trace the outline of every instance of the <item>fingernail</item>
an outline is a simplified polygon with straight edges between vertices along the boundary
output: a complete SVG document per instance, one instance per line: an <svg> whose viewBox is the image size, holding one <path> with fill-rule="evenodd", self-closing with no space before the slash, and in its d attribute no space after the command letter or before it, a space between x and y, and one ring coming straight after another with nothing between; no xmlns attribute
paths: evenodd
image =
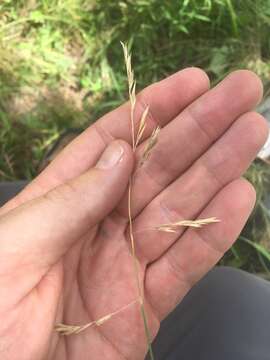
<svg viewBox="0 0 270 360"><path fill-rule="evenodd" d="M117 164L121 159L123 155L124 151L123 147L117 142L113 142L106 148L101 157L97 163L96 167L100 169L107 169L111 168Z"/></svg>

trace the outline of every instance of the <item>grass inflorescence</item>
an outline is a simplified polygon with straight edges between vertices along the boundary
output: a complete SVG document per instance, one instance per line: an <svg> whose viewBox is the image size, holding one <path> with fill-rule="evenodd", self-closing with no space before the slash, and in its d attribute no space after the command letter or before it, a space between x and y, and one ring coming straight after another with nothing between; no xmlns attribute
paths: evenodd
<svg viewBox="0 0 270 360"><path fill-rule="evenodd" d="M128 50L128 46L121 42L124 54L127 74L129 94L130 104L130 114L131 130L133 150L135 152L139 143L142 138L147 125L147 117L149 110L149 106L147 105L141 116L137 133L135 131L135 125L134 121L136 100L136 83L133 70L132 71L131 55ZM139 271L139 263L136 255L135 240L133 232L132 201L131 193L132 194L133 177L131 176L129 181L128 198L129 231L134 269L139 298L142 300L140 305L149 354L151 360L154 360L154 356L151 343L152 342L144 302L144 293L143 282L140 278ZM179 226L187 226L199 228L200 227L212 223L220 221L214 217L211 218L193 220L184 220L173 223L160 225L155 228L158 230L168 232L175 232ZM149 138L147 139L142 156L139 162L139 166L142 166L148 159L158 140L158 136L161 129L157 126L152 132Z"/></svg>
<svg viewBox="0 0 270 360"><path fill-rule="evenodd" d="M145 310L144 299L144 286L142 280L140 279L139 266L139 262L136 255L135 242L133 231L132 206L132 191L133 179L132 174L129 180L128 197L128 206L129 228L129 233L131 245L131 249L134 269L134 273L137 285L138 295L141 300L140 304L140 308L144 326L146 337L148 349L150 356L151 360L154 360L154 356L151 344L152 338L151 340L150 333L148 324L147 315ZM135 133L135 125L134 121L136 98L136 82L134 77L134 73L132 69L131 58L131 54L129 53L127 45L122 42L121 43L123 50L127 74L128 86L129 90L130 108L130 115L131 131L133 152L135 152L138 145L143 135L146 128L146 119L149 109L148 105L145 109L141 117L139 125L139 129L137 133ZM153 142L153 134L147 143ZM155 143L157 140L155 138ZM149 150L151 148L148 146Z"/></svg>

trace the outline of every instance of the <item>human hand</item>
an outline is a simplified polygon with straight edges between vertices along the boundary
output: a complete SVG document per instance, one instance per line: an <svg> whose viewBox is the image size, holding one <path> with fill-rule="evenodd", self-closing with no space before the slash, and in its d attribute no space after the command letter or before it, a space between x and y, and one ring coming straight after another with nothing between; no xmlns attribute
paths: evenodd
<svg viewBox="0 0 270 360"><path fill-rule="evenodd" d="M1 359L35 360L40 359L143 359L147 348L137 297L127 229L127 194L123 197L133 165L133 154L128 144L131 140L129 117L129 105L125 104L90 127L63 151L53 163L18 196L1 209L0 216L0 349ZM151 107L144 142L158 122L162 128L157 144L145 164L136 170L132 194L133 221L137 255L144 284L146 310L153 337L157 333L160 321L171 311L193 285L214 265L237 238L254 205L255 195L253 188L247 181L240 178L266 139L267 125L260 115L250 111L260 101L262 94L261 84L255 75L246 71L233 73L215 88L209 91L206 75L198 69L186 69L144 90L138 97L136 116L137 123L146 104ZM222 221L198 230L190 229L171 234L154 231L155 226L177 220L215 216ZM60 336L54 330L55 323L85 324L126 306L132 304L99 327L92 326L78 335ZM121 160L111 167L105 169L96 164L107 145L112 143L123 148ZM144 146L142 142L135 153L138 160Z"/></svg>

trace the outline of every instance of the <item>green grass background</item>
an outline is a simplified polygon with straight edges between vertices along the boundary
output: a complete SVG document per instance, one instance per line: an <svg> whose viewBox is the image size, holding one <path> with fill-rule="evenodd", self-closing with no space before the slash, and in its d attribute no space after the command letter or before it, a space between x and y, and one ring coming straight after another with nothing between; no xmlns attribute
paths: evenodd
<svg viewBox="0 0 270 360"><path fill-rule="evenodd" d="M150 0L133 0L117 1L95 0L1 0L0 8L0 180L31 179L37 174L39 164L47 150L64 130L76 127L85 128L100 116L126 100L126 80L120 41L128 41L132 47L134 67L139 88L187 66L200 66L206 70L214 84L234 69L247 68L256 72L263 80L267 94L270 88L270 0L176 0L172 1ZM270 263L269 211L265 206L264 200L269 187L269 166L261 161L255 161L246 175L256 187L258 196L256 208L236 245L227 254L221 262L252 271L269 274Z"/></svg>

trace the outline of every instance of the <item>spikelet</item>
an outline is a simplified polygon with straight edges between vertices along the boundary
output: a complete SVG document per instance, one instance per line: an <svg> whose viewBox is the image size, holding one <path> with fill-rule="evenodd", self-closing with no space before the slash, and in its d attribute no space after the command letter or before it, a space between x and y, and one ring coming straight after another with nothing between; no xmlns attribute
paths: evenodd
<svg viewBox="0 0 270 360"><path fill-rule="evenodd" d="M137 147L143 136L144 132L146 128L146 120L149 110L149 106L147 106L144 111L141 117L141 118L138 131L136 140L135 144L135 148Z"/></svg>
<svg viewBox="0 0 270 360"><path fill-rule="evenodd" d="M106 315L94 321L88 323L84 325L69 325L61 323L57 324L55 327L55 329L60 335L67 336L81 333L83 331L93 326L100 326L102 325L109 320L114 316L120 313L130 307L136 303L141 303L141 299L138 299L133 301L116 311Z"/></svg>
<svg viewBox="0 0 270 360"><path fill-rule="evenodd" d="M153 131L149 139L148 140L143 152L139 165L140 166L148 159L150 155L152 150L156 144L158 140L158 136L160 131L160 128L158 127L156 127Z"/></svg>
<svg viewBox="0 0 270 360"><path fill-rule="evenodd" d="M167 232L174 233L181 227L187 227L200 228L205 225L209 225L208 224L220 222L220 220L215 217L211 217L211 218L200 219L194 220L183 220L173 223L163 224L156 227L156 230L161 231Z"/></svg>

